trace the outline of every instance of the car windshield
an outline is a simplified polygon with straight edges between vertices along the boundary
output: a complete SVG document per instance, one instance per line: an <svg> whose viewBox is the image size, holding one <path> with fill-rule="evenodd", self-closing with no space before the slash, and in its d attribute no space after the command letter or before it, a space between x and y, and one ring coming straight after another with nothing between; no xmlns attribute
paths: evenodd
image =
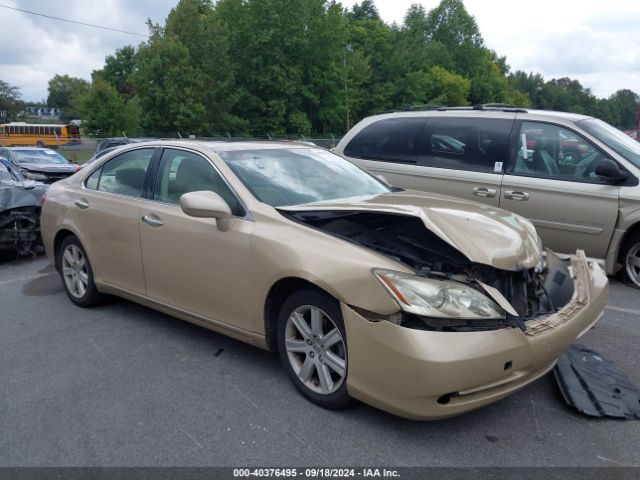
<svg viewBox="0 0 640 480"><path fill-rule="evenodd" d="M300 148L236 150L220 152L222 158L257 199L274 207L294 205L352 197L377 195L390 192L391 188L379 181L350 162L332 153L322 149Z"/></svg>
<svg viewBox="0 0 640 480"><path fill-rule="evenodd" d="M588 119L576 122L581 128L605 144L617 153L632 163L640 169L640 143L612 126L598 119Z"/></svg>
<svg viewBox="0 0 640 480"><path fill-rule="evenodd" d="M61 155L55 151L46 149L40 150L35 149L33 150L14 150L14 156L17 164L68 164L69 162Z"/></svg>

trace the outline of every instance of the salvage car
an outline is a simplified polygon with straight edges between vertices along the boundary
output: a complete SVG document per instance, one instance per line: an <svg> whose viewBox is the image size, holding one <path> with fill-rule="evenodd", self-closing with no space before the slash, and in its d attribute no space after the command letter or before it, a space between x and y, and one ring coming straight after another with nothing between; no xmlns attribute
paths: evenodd
<svg viewBox="0 0 640 480"><path fill-rule="evenodd" d="M7 160L0 158L0 252L13 251L19 256L34 255L36 246L41 243L40 234L40 213L42 200L46 192L47 186L24 178L19 171Z"/></svg>
<svg viewBox="0 0 640 480"><path fill-rule="evenodd" d="M78 166L68 161L65 157L53 150L46 148L24 147L13 147L11 148L0 148L0 156L12 162L21 172L27 179L49 184L67 177L79 170Z"/></svg>
<svg viewBox="0 0 640 480"><path fill-rule="evenodd" d="M415 419L435 419L459 414L498 400L546 374L569 344L592 327L601 316L609 288L605 273L580 251L564 257L544 249L530 221L501 209L443 196L391 188L350 162L324 149L288 142L238 142L160 141L118 149L76 175L51 186L41 214L45 252L60 274L69 299L81 308L96 305L105 293L117 295L265 349L278 351L285 369L296 388L311 401L328 408L344 407L353 398L398 415Z"/></svg>
<svg viewBox="0 0 640 480"><path fill-rule="evenodd" d="M610 275L619 274L625 282L640 289L640 186L640 144L605 122L588 116L569 113L521 109L502 105L441 108L422 111L400 111L367 117L351 129L335 148L335 152L376 174L383 175L394 186L450 195L510 210L531 220L545 243L555 251L568 253L583 248L588 257L604 260L606 272Z"/></svg>

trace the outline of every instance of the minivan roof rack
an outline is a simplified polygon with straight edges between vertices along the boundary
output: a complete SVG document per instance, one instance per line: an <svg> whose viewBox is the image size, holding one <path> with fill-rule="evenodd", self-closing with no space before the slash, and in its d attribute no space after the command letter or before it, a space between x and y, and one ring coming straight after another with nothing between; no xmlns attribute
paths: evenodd
<svg viewBox="0 0 640 480"><path fill-rule="evenodd" d="M488 103L469 106L440 106L431 104L419 105L411 105L399 110L389 110L378 113L380 114L385 114L402 112L423 111L500 111L514 113L529 113L526 109L503 103Z"/></svg>
<svg viewBox="0 0 640 480"><path fill-rule="evenodd" d="M438 111L455 110L466 110L487 111L494 110L507 112L528 113L527 109L520 108L509 104L503 103L487 103L485 104L480 104L471 106L455 107L441 107L437 109Z"/></svg>

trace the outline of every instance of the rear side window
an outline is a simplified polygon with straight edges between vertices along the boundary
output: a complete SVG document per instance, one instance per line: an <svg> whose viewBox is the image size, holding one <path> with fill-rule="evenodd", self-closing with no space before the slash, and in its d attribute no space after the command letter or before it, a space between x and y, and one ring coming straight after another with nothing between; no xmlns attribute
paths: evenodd
<svg viewBox="0 0 640 480"><path fill-rule="evenodd" d="M92 173L85 183L86 188L112 193L134 197L141 197L143 189L144 181L154 151L151 147L144 149L138 149L124 153L108 161L99 169L96 172Z"/></svg>
<svg viewBox="0 0 640 480"><path fill-rule="evenodd" d="M349 157L393 162L404 163L416 163L420 144L426 122L424 118L412 117L388 118L377 122L366 127L354 137L344 150L344 154Z"/></svg>
<svg viewBox="0 0 640 480"><path fill-rule="evenodd" d="M420 165L439 168L473 171L491 173L502 173L504 163L508 154L508 147L513 121L509 119L493 119L481 118L431 117L427 125L426 142L426 155L420 159Z"/></svg>

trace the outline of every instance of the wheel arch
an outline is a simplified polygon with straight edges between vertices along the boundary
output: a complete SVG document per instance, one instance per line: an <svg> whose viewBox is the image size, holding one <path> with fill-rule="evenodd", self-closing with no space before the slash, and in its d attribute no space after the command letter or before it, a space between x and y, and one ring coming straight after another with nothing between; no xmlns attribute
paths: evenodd
<svg viewBox="0 0 640 480"><path fill-rule="evenodd" d="M616 260L621 263L624 268L624 259L622 258L624 254L626 244L629 239L636 234L640 232L640 220L639 220L628 228L625 232L617 246Z"/></svg>
<svg viewBox="0 0 640 480"><path fill-rule="evenodd" d="M304 278L291 276L282 278L275 282L271 287L266 297L264 305L264 327L266 343L268 350L273 351L277 351L277 341L276 330L279 312L282 305L287 298L295 292L304 289L313 290L325 294L338 301L335 295L314 283Z"/></svg>
<svg viewBox="0 0 640 480"><path fill-rule="evenodd" d="M64 228L57 232L54 238L53 246L54 264L55 267L58 272L60 267L59 262L59 250L63 242L67 237L72 236L76 236L75 233L68 229Z"/></svg>

